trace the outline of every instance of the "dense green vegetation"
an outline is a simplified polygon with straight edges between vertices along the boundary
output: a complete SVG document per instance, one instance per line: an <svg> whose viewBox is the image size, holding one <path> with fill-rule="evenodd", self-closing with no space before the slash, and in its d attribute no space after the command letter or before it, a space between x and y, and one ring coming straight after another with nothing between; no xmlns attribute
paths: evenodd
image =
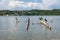
<svg viewBox="0 0 60 40"><path fill-rule="evenodd" d="M6 16L7 15L11 16L15 16L28 15L60 15L60 9L48 10L39 10L33 9L35 10L21 10L23 11L15 10L12 11L8 10L0 10L0 16Z"/></svg>

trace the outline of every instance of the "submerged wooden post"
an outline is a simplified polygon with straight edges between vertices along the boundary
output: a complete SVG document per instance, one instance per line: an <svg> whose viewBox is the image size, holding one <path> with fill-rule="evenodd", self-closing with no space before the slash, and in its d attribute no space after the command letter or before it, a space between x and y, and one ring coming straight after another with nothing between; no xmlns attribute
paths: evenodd
<svg viewBox="0 0 60 40"><path fill-rule="evenodd" d="M19 21L20 22L18 19L18 17L16 17L16 21L17 25Z"/></svg>
<svg viewBox="0 0 60 40"><path fill-rule="evenodd" d="M42 24L51 31L51 27L43 20L40 20L41 25Z"/></svg>
<svg viewBox="0 0 60 40"><path fill-rule="evenodd" d="M28 19L26 27L27 32L30 24L30 18L28 18Z"/></svg>

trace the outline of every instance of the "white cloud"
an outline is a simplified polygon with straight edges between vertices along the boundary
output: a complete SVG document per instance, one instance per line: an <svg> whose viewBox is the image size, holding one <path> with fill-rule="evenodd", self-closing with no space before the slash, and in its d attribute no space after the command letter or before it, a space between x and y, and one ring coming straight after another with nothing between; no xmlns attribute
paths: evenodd
<svg viewBox="0 0 60 40"><path fill-rule="evenodd" d="M47 9L45 10L50 9L51 9L50 6L51 6L58 3L58 0L52 0L54 1L50 0L43 0L42 3L36 3L28 2L16 1L10 1L9 6L12 7L20 7L25 8L29 7L27 8L39 9Z"/></svg>
<svg viewBox="0 0 60 40"><path fill-rule="evenodd" d="M58 3L58 0L52 0L54 1L50 0L43 0L40 6L40 8L44 10L48 10L53 9L49 7Z"/></svg>
<svg viewBox="0 0 60 40"><path fill-rule="evenodd" d="M47 10L48 9L52 9L50 6L57 4L55 5L59 5L60 1L58 0L42 0L42 2L41 3L31 2L27 2L14 0L2 0L0 3L0 9L7 8L5 9L9 9L18 8L16 7L21 8L27 8L40 9ZM35 0L35 1L36 1L37 0Z"/></svg>
<svg viewBox="0 0 60 40"><path fill-rule="evenodd" d="M28 2L16 1L10 1L9 4L9 6L13 8L16 7L27 8L34 8L32 9L38 8L39 10L39 8L41 4L42 3L36 3Z"/></svg>
<svg viewBox="0 0 60 40"><path fill-rule="evenodd" d="M16 1L10 1L9 4L10 7L25 7L23 8L30 7L31 5L30 1L28 4L28 2Z"/></svg>
<svg viewBox="0 0 60 40"><path fill-rule="evenodd" d="M44 4L49 6L50 5L56 4L58 1L59 0L43 0L43 2Z"/></svg>

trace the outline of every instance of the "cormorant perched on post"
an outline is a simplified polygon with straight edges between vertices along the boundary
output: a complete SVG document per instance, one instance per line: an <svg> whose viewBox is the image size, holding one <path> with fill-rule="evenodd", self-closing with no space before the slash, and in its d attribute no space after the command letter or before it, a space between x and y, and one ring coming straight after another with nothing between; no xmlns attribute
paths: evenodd
<svg viewBox="0 0 60 40"><path fill-rule="evenodd" d="M47 19L45 18L46 23L47 21Z"/></svg>
<svg viewBox="0 0 60 40"><path fill-rule="evenodd" d="M43 20L42 16L41 18L38 19Z"/></svg>

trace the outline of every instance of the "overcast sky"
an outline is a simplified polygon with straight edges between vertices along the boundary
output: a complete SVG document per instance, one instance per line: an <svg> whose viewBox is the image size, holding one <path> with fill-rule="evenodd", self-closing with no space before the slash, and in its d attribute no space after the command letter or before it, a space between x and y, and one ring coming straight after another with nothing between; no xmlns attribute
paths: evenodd
<svg viewBox="0 0 60 40"><path fill-rule="evenodd" d="M25 10L36 9L45 10L56 9L60 9L60 0L0 0L0 10Z"/></svg>

